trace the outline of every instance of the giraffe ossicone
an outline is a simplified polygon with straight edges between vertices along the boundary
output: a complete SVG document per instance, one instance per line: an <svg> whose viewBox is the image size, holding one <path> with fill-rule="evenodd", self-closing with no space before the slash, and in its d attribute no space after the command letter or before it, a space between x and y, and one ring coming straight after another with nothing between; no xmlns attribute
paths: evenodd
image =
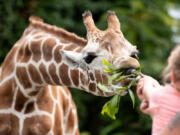
<svg viewBox="0 0 180 135"><path fill-rule="evenodd" d="M44 23L42 19L35 17L30 18L30 24L26 29L21 37L12 48L6 57L0 69L0 135L27 135L31 134L36 135L79 135L77 112L76 107L67 88L68 87L78 88L98 96L110 96L115 93L105 93L98 89L97 83L107 84L108 82L109 75L103 72L104 66L102 63L102 59L106 59L116 67L119 68L136 68L140 66L138 60L130 56L138 52L135 46L134 46L127 41L120 30L120 24L118 19L114 12L108 12L107 20L108 22L108 28L104 31L100 30L96 27L90 12L85 12L83 15L83 19L87 32L87 40L65 30L61 28Z"/></svg>

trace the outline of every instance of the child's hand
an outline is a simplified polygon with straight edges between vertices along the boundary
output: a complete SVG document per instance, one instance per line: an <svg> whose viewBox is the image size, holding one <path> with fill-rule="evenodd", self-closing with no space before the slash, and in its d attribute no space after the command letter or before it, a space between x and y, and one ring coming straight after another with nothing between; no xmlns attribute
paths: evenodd
<svg viewBox="0 0 180 135"><path fill-rule="evenodd" d="M156 80L149 76L144 76L143 78L138 81L137 90L137 94L140 100L141 100L146 97L147 99L150 95L151 91L155 90L153 89L155 88L160 86L160 85Z"/></svg>
<svg viewBox="0 0 180 135"><path fill-rule="evenodd" d="M142 102L140 107L141 111L145 112L143 113L151 114L150 110L149 109L150 99L152 94L155 89L156 88L160 86L158 82L156 80L149 76L144 76L143 78L139 80L137 87L137 95Z"/></svg>
<svg viewBox="0 0 180 135"><path fill-rule="evenodd" d="M144 97L143 91L144 85L144 83L145 79L143 78L138 81L137 90L136 90L138 98L142 101Z"/></svg>

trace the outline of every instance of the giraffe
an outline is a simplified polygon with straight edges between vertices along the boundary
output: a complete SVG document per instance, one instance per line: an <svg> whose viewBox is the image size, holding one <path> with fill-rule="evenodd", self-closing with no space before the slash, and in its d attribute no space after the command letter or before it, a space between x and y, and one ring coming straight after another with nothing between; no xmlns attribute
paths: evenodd
<svg viewBox="0 0 180 135"><path fill-rule="evenodd" d="M108 28L104 31L98 29L94 23L91 12L88 11L83 14L83 19L87 32L87 40L76 35L61 28L47 24L41 19L37 17L29 17L30 24L25 30L21 38L14 45L6 57L1 67L0 74L0 135L79 135L77 111L75 104L67 87L71 87L80 89L98 96L111 96L115 93L115 89L112 85L113 92L109 94L98 89L97 84L99 82L106 85L108 81L109 75L103 72L104 65L102 63L103 58L107 60L118 68L126 68L126 69L139 67L139 62L135 57L138 52L135 46L128 42L123 35L120 29L120 24L118 19L114 12L108 12L107 20L108 22Z"/></svg>

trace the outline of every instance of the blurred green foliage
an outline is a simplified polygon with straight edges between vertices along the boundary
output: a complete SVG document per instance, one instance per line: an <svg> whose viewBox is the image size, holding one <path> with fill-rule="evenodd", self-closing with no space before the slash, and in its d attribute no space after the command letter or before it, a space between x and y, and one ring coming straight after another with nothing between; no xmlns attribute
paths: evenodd
<svg viewBox="0 0 180 135"><path fill-rule="evenodd" d="M83 23L81 14L88 9L92 11L97 26L101 29L106 29L107 26L106 21L107 10L114 10L121 22L121 29L125 36L132 44L136 45L140 52L140 62L144 67L143 72L160 80L160 74L166 64L166 60L170 51L175 45L172 40L172 36L173 34L171 28L177 20L175 20L168 15L167 9L168 5L176 5L180 4L178 0L173 1L171 0L101 0L29 0L0 0L0 61L1 63L8 52L13 45L20 37L25 29L28 25L28 20L29 16L34 15L41 17L48 23L62 27L79 35L85 37L86 33ZM120 111L117 120L113 121L106 117L101 116L100 112L103 105L109 98L97 97L75 89L71 89L72 94L77 106L79 114L79 124L82 135L146 135L150 134L151 126L151 122L150 118L139 111L138 102L133 110L129 97L122 98L120 106Z"/></svg>

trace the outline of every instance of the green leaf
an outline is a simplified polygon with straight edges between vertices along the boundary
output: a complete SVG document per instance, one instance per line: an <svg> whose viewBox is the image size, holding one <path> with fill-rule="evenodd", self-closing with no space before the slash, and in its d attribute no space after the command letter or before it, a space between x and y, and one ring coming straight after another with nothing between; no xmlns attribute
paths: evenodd
<svg viewBox="0 0 180 135"><path fill-rule="evenodd" d="M145 66L140 66L135 70L138 71L140 72L144 67Z"/></svg>
<svg viewBox="0 0 180 135"><path fill-rule="evenodd" d="M117 81L121 81L126 79L130 76L126 76L124 75L120 77L117 79Z"/></svg>
<svg viewBox="0 0 180 135"><path fill-rule="evenodd" d="M127 90L127 87L120 87L122 88L118 88L116 89L122 91Z"/></svg>
<svg viewBox="0 0 180 135"><path fill-rule="evenodd" d="M116 118L116 116L115 116L118 112L119 108L120 96L118 95L116 95L112 97L112 99L105 103L105 104L102 109L101 113L102 115L106 114L111 118L115 120Z"/></svg>
<svg viewBox="0 0 180 135"><path fill-rule="evenodd" d="M135 71L131 74L135 74L133 75L137 76L139 75L139 71Z"/></svg>
<svg viewBox="0 0 180 135"><path fill-rule="evenodd" d="M108 85L112 84L113 81L119 79L122 73L122 72L114 74L109 78L108 83Z"/></svg>
<svg viewBox="0 0 180 135"><path fill-rule="evenodd" d="M129 94L133 104L133 109L135 105L135 98L134 94L131 89L128 89Z"/></svg>
<svg viewBox="0 0 180 135"><path fill-rule="evenodd" d="M104 72L107 73L108 72L109 73L114 71L110 69L104 69Z"/></svg>
<svg viewBox="0 0 180 135"><path fill-rule="evenodd" d="M108 62L104 59L102 59L103 64L107 66L109 69L114 70L115 70L114 66Z"/></svg>
<svg viewBox="0 0 180 135"><path fill-rule="evenodd" d="M134 79L130 81L130 82L127 86L118 88L116 88L116 94L113 98L106 102L102 109L101 113L102 115L106 114L108 116L113 119L116 119L116 116L114 116L118 113L119 109L119 105L122 91L123 91L127 90L129 94L132 101L133 107L134 109L135 103L135 97L131 89L130 90L131 86L134 86L138 84L136 84L136 80L134 77ZM108 67L109 68L104 69L104 72L107 72L112 74L112 75L108 80L108 86L110 86L113 82L114 81L121 81L133 76L137 77L140 74L142 67L137 68L135 72L132 73L134 74L126 75L121 75L124 73L125 69L115 69L112 64L108 63L104 58L102 61L104 65ZM110 90L105 86L100 83L98 83L98 88L105 92L114 92Z"/></svg>
<svg viewBox="0 0 180 135"><path fill-rule="evenodd" d="M107 88L107 87L103 85L99 82L98 84L98 88L103 91L106 92L113 92Z"/></svg>
<svg viewBox="0 0 180 135"><path fill-rule="evenodd" d="M129 83L128 88L129 90L131 87L132 86L136 86L137 85L136 80L133 80Z"/></svg>

